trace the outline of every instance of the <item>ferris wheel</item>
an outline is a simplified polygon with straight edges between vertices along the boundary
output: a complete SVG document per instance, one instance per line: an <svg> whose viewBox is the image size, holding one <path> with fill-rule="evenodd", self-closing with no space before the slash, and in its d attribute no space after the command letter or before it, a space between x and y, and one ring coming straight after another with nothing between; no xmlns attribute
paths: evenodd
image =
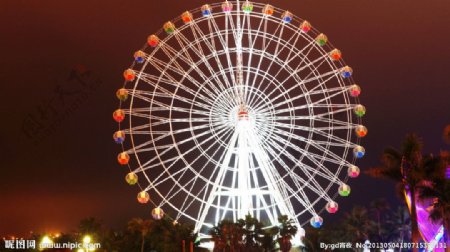
<svg viewBox="0 0 450 252"><path fill-rule="evenodd" d="M137 199L141 204L150 203L153 217L160 220L167 212L176 222L181 219L195 224L195 232L207 235L207 230L223 219L237 220L250 214L271 226L277 225L279 215L287 215L300 227L308 223L317 228L323 224L323 214L338 212L337 196L347 197L351 192L347 180L359 176L360 170L354 163L366 153L359 140L367 134L367 128L360 122L367 110L357 99L362 90L352 79L353 70L343 61L341 52L330 43L326 35L316 30L308 21L300 19L291 13L268 5L243 1L225 1L182 13L180 17L165 23L161 30L149 36L146 45L134 54L134 64L124 72L125 85L116 92L121 107L113 113L113 117L119 124L119 129L114 134L114 140L123 147L118 156L118 162L128 168L126 182L139 187Z"/></svg>

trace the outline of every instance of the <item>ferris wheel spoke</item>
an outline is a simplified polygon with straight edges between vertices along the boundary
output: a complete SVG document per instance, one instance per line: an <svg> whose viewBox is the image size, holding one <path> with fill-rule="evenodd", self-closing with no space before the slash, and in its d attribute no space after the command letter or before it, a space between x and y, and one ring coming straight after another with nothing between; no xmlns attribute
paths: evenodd
<svg viewBox="0 0 450 252"><path fill-rule="evenodd" d="M275 101L281 99L287 94L295 89L299 87L305 87L306 84L310 83L322 78L327 77L329 77L328 78L320 83L320 85L324 85L327 82L331 80L335 77L336 77L339 71L340 70L332 70L327 72L326 72L317 76L307 79L305 79L297 83L279 94L272 99ZM287 103L289 103L289 101L287 102L284 100L278 104L274 105L274 107L278 107L283 105ZM289 78L288 78L283 81L279 83L280 86L285 84L286 82ZM269 97L274 93L276 89L274 89L269 93ZM291 76L293 76L295 71L291 73Z"/></svg>
<svg viewBox="0 0 450 252"><path fill-rule="evenodd" d="M213 187L207 197L207 202L201 205L198 217L199 222L196 225L195 230L199 230L199 226L203 225L205 221L206 216L216 196L217 189L222 185L225 176L223 176L231 159L232 153L230 149L236 142L238 135L237 131L234 131L226 149L229 151L226 151L222 161L216 165L215 170L218 170L218 175L214 179Z"/></svg>
<svg viewBox="0 0 450 252"><path fill-rule="evenodd" d="M298 151L302 155L302 159L307 158L317 166L317 169L307 165L294 157L284 148L282 149L282 153L289 157L292 161L297 164L304 174L309 174L311 177L311 174L318 175L327 180L333 183L338 184L342 182L335 174L325 167L324 162L328 162L328 163L337 165L338 167L336 171L338 175L344 165L349 166L350 164L345 161L341 161L328 157L332 156L329 151L324 153L324 156L313 155L307 152L301 151L298 147L291 144L287 144L290 148ZM276 144L276 146L280 148L284 147L278 144L277 145L277 141L283 144L286 144L286 141L284 141L280 138L276 139L274 138L270 140L272 144Z"/></svg>
<svg viewBox="0 0 450 252"><path fill-rule="evenodd" d="M316 101L312 104L319 104L323 102L328 102L332 99L330 98L336 97L340 95L343 95L346 91L345 89L339 88L342 89L340 91L336 92L327 92L326 89L320 90L322 91L317 91L313 93L305 92L303 95L291 98L276 104L274 107L277 108L284 105L288 103L292 103L292 102L301 98L308 97L312 95L319 94L325 97ZM334 76L330 76L330 77L323 81L318 85L317 85L312 89L315 89L321 87L328 82L334 78ZM338 88L336 88L336 89L340 89Z"/></svg>
<svg viewBox="0 0 450 252"><path fill-rule="evenodd" d="M292 47L292 44L296 45L300 37L300 33L298 31L295 36L292 36L289 40L285 41L283 39L283 43L280 42L281 34L278 38L278 43L276 44L282 44L282 46L281 50L276 50L271 57L278 59L283 62L282 63L280 69L278 70L273 79L277 79L280 74L282 70L289 66L289 64L295 57L291 54L296 50L298 50L294 47ZM286 49L288 50L288 54L284 60L279 59L279 57L285 48ZM268 68L266 70L263 79L265 79L275 61L272 61ZM311 43L307 45L295 55L301 54L300 53L304 50L309 47L312 43ZM264 54L267 54L267 50L263 50L261 56L259 57L263 57ZM249 98L249 103L253 103L254 96ZM258 84L258 89L260 89L262 85L262 83ZM268 84L263 91L264 92L266 91L269 86ZM294 42L291 41L294 40Z"/></svg>
<svg viewBox="0 0 450 252"><path fill-rule="evenodd" d="M330 161L325 157L314 155L310 155L313 153L308 153L299 149L299 148L288 143L281 138L273 138L269 142L278 148L282 148L282 153L287 157L301 169L308 177L311 176L311 173L319 175L324 178L330 181L330 182L337 183L335 180L336 178L335 174L325 168L322 161ZM318 168L314 168L301 162L293 156L284 148L280 144L285 145L289 144L291 148L299 152L302 156L307 158L319 167ZM319 158L322 162L318 161L315 157ZM315 185L319 185L318 183Z"/></svg>
<svg viewBox="0 0 450 252"><path fill-rule="evenodd" d="M329 78L331 79L322 82L318 85L314 86L312 89L308 90L305 92L296 96L276 104L274 107L276 108L303 98L305 98L309 96L320 95L327 96L321 101L325 101L328 100L333 97L346 93L349 90L346 88L339 87L327 88L322 86L328 81L332 79L333 77ZM321 87L323 88L319 90L315 90L319 88Z"/></svg>
<svg viewBox="0 0 450 252"><path fill-rule="evenodd" d="M298 68L303 65L301 64L306 63L306 61L307 57L314 47L314 40L310 40L310 41L305 47L300 50L296 49L295 47L291 47L289 54L286 59L286 60L281 61L283 62L281 67L275 75L273 75L273 79L277 79L284 68L288 67L290 62L296 58L302 56L302 60L300 65L294 70L298 72L299 72L309 67L313 66L313 64L319 61L323 58L323 56L311 62L311 61L303 66L304 67ZM290 58L292 51L296 51L295 55L291 57ZM274 55L271 57L277 57L278 60L278 55ZM290 72L293 73L294 69L290 69ZM308 49L306 53L302 55L303 52ZM289 77L295 76L292 74ZM284 43L287 44L289 43Z"/></svg>
<svg viewBox="0 0 450 252"><path fill-rule="evenodd" d="M323 163L325 161L336 164L337 165L341 165L346 164L341 161L330 158L326 156L330 151L326 151L323 156L316 154L308 152L291 143L280 137L271 137L272 143L279 142L281 144L287 146L301 154L302 156L307 158L316 165L320 169L324 171L322 172L315 168L306 165L302 163L303 164L299 167L303 167L311 172L316 173L316 172L324 178L329 180L332 182L336 177L335 173L331 172L330 170L326 169ZM296 159L283 148L286 154L289 154L291 158ZM281 148L283 146L277 145Z"/></svg>
<svg viewBox="0 0 450 252"><path fill-rule="evenodd" d="M216 48L216 44L214 40L215 36L209 35L211 41L207 40L208 36L204 34L200 27L199 27L197 23L193 23L192 25L195 29L200 35L213 56L217 65L219 72L223 73L225 71L221 61L218 56L218 51L220 51ZM222 42L222 37L219 32L215 32L218 30L213 31L213 27L217 26L213 26L211 20L208 20L208 24L209 32L211 34L217 34L217 36L221 42L222 46L225 46ZM224 83L226 84L227 88L231 88L232 86L226 76L221 75ZM214 72L212 74L218 83L222 83Z"/></svg>
<svg viewBox="0 0 450 252"><path fill-rule="evenodd" d="M281 27L279 30L279 34L278 34L275 48L275 52L273 53L274 57L275 55L278 56L280 50L281 38L283 34L285 26L284 23L281 23ZM270 68L271 69L274 62L275 61L270 61L270 63L268 67L267 66L264 76L262 77L263 81L266 77L268 72L270 72ZM248 103L252 103L252 97L247 98L249 99ZM258 90L261 86L261 82L258 87ZM265 48L264 51L265 54L267 49L267 48ZM274 34L276 34L275 32ZM284 49L284 46L283 47Z"/></svg>
<svg viewBox="0 0 450 252"><path fill-rule="evenodd" d="M303 188L298 188L300 189L296 190L287 184L286 183L286 188L289 193L305 208L297 214L297 216L304 213L304 212L308 212L312 215L314 216L317 215L314 206L315 203L311 203L307 195L304 191ZM324 195L320 195L319 197L324 197ZM308 183L308 181L305 181L305 183ZM326 198L324 198L327 200L330 200ZM306 201L302 199L307 199ZM300 194L300 195L297 194L301 193Z"/></svg>
<svg viewBox="0 0 450 252"><path fill-rule="evenodd" d="M310 40L310 42L300 50L299 50L295 47L290 46L290 51L288 56L285 61L284 59L282 62L282 66L274 76L273 79L277 79L281 72L283 68L284 67L288 67L290 62L295 58L294 56L295 56L299 57L304 51L308 49L307 53L304 54L302 58L301 64L305 62L309 54L314 47L314 40ZM267 54L267 50L266 48L262 50L262 52L261 57L266 54ZM269 56L281 61L282 60L278 59L278 55L269 55ZM297 52L293 57L289 58L291 54L292 50ZM260 89L262 83L260 83L258 87L258 89ZM311 63L309 63L305 66L311 66ZM284 43L284 47L285 46L289 43ZM294 70L290 69L290 73ZM267 70L265 76L265 78L268 72ZM260 63L262 59L263 58L260 58ZM298 36L296 36L296 39L298 39ZM300 64L297 68L301 66ZM253 85L255 83L255 79L254 81ZM260 67L259 65L258 68Z"/></svg>
<svg viewBox="0 0 450 252"><path fill-rule="evenodd" d="M277 184L277 188L281 188L284 195L283 199L290 202L291 197L288 195L287 190L290 186L289 184L285 183L285 182L279 173L274 167L272 171L276 182L273 183ZM293 180L296 185L298 189L299 190L290 196L294 197L304 206L310 205L308 199L308 198L304 192L301 185L299 185L297 181L295 179ZM261 146L268 151L268 153L275 157L276 155L277 157L276 151L270 146L266 144L262 143ZM282 159L277 159L277 161L285 170L288 174L290 171L290 169L285 163ZM300 197L296 194L300 193L302 197Z"/></svg>
<svg viewBox="0 0 450 252"><path fill-rule="evenodd" d="M327 123L330 125L330 129L346 129L344 130L353 129L355 128L359 125L352 123L332 118L319 117L314 119L314 121L315 121ZM335 125L339 125L340 126L335 126Z"/></svg>
<svg viewBox="0 0 450 252"><path fill-rule="evenodd" d="M158 167L162 164L159 160L158 162L158 156L154 156L154 157L145 163L141 165L141 167L137 169L142 169L142 171L148 170L153 168ZM167 136L178 134L176 133L187 132L191 130L191 129L182 129L184 130L175 131L171 133L167 133L163 136L159 137L158 136L159 140L163 137L169 137ZM166 146L169 148L164 149L160 154L159 156L163 156L175 147L175 145L171 145L173 146ZM177 157L167 159L164 163L169 162L176 161L181 157L179 156L175 156ZM204 128L209 128L209 125L203 125L207 127L201 127L197 126L192 128L194 130L196 130ZM158 141L158 139L153 140L155 141L149 141L142 145L143 146L151 144ZM152 165L151 164L151 163L157 161L157 163ZM218 131L221 132L221 130ZM137 171L136 169L135 172Z"/></svg>
<svg viewBox="0 0 450 252"><path fill-rule="evenodd" d="M176 32L175 37L182 49L180 52L183 52L185 56L178 57L181 59L199 74L205 84L209 84L204 86L208 86L215 92L215 96L221 93L220 92L225 90L222 84L218 78L214 78L218 83L212 83L211 81L205 74L198 66L198 62L194 62L194 61L190 55L187 50L190 49L194 52L194 55L196 55L208 69L210 74L215 73L208 61L206 61L206 57L201 50L200 44L196 43L200 51L196 49L193 43L191 42L184 36L180 32ZM163 46L165 47L175 56L180 53L178 51L166 44Z"/></svg>
<svg viewBox="0 0 450 252"><path fill-rule="evenodd" d="M288 137L296 140L301 141L307 144L316 144L320 146L330 146L343 148L347 148L350 146L348 145L334 142L330 141L310 140L308 139L303 137L299 137L299 136L286 131L280 130L274 130L273 134L277 134L277 136L273 136L271 137L277 138ZM311 154L312 156L316 156L321 157L316 154Z"/></svg>
<svg viewBox="0 0 450 252"><path fill-rule="evenodd" d="M251 19L249 15L246 16L247 22L247 29L246 27L247 33L247 38L249 46L249 54L247 62L247 69L251 69L251 64L253 57L253 53L251 53L255 47L255 46L257 39L256 39L261 33L261 28L263 27L264 19L261 19L255 34L255 30L251 27ZM247 101L247 97L249 96L248 92L250 79L250 74L251 73L247 72L245 83L245 87L244 98L245 96ZM252 34L253 33L256 35L252 36Z"/></svg>
<svg viewBox="0 0 450 252"><path fill-rule="evenodd" d="M281 151L290 161L294 163L296 167L300 168L305 175L309 178L308 181L305 180L296 174L293 169L287 169L286 171L290 176L293 181L298 181L299 188L304 187L300 185L311 185L311 182L314 186L307 188L309 189L317 194L318 196L323 197L330 199L326 191L322 189L319 183L315 180L314 175L319 175L324 178L331 182L331 183L340 184L340 180L336 176L330 172L330 174L328 175L301 162L290 154L289 152L284 149L275 141L271 139L270 144L271 148L281 149ZM324 167L322 165L318 167ZM288 168L287 166L283 168Z"/></svg>
<svg viewBox="0 0 450 252"><path fill-rule="evenodd" d="M175 94L175 92L170 91L162 86L162 84L171 86L173 88L178 88L188 93L194 97L199 97L203 101L211 103L210 99L209 99L202 95L197 93L197 92L190 88L177 81L172 77L165 74L168 79L144 73L140 73L139 78L144 81L155 89L154 92L158 94L164 95L169 95L177 98L182 101L187 101L187 99ZM193 102L199 104L204 107L208 107L210 106L197 101ZM147 92L140 90L141 94L152 94L152 92ZM161 91L162 93L155 91L157 90ZM137 90L133 90L133 92L137 92Z"/></svg>
<svg viewBox="0 0 450 252"><path fill-rule="evenodd" d="M352 129L356 128L358 125L353 123L332 118L330 115L334 114L333 112L324 114L308 116L280 116L266 117L268 120L281 121L306 120L304 121L315 121L327 123L329 124L329 129ZM339 128L334 126L337 125L343 126L343 128ZM346 109L342 111L347 111L351 109Z"/></svg>
<svg viewBox="0 0 450 252"><path fill-rule="evenodd" d="M226 53L226 57L228 65L228 69L230 70L230 76L233 86L236 86L236 82L234 70L233 63L230 56L229 29L229 19L230 19L228 14L226 14L225 17L225 34L224 32L225 38L225 43L221 44L225 47L222 48L224 49ZM214 23L216 23L215 21L214 19ZM236 97L238 96L236 93Z"/></svg>
<svg viewBox="0 0 450 252"><path fill-rule="evenodd" d="M162 176L162 175L157 178L163 177L164 178L153 185L156 187L170 179L176 180L176 184L166 193L172 196L167 196L166 201L170 201L174 197L183 191L187 191L183 188L191 185L189 190L186 190L190 193L187 194L191 194L192 189L200 175L204 170L210 162L214 163L213 159L210 158L202 167L197 173L197 175L192 178L184 184L184 187L179 187L178 191L173 192L175 186L179 184L179 180L184 176L187 171L194 169L192 165L199 159L203 156L199 156L185 167L173 173L169 173L169 177ZM193 148L179 156L178 159L182 159L182 158L197 148ZM176 161L167 167L167 171L174 166L177 162ZM213 148L214 145L209 145L205 152ZM210 139L201 142L200 146L207 143ZM213 156L221 149L217 148L215 151ZM175 176L179 176L177 175L180 174L179 179L175 179ZM211 176L214 176L215 171L214 171ZM205 183L204 189L208 183ZM186 200L181 208L182 210Z"/></svg>
<svg viewBox="0 0 450 252"><path fill-rule="evenodd" d="M264 58L263 56L273 41L269 36L263 36L262 47L262 54L259 55L259 59L258 64L255 71L255 76L259 76L260 75L260 71ZM264 17L264 23L263 28L264 26L263 34L265 35L269 34L267 30L267 25L268 19ZM256 82L257 78L255 77L252 82L251 87L255 87L259 90L261 86L262 82L261 80L259 84L258 83L258 87L256 87ZM273 34L277 34L280 29L282 26L281 22L280 24L279 22ZM252 102L252 97L246 97L246 101L247 99L250 105ZM256 48L253 46L252 51L255 52ZM250 54L252 55L255 53ZM266 76L266 74L263 75ZM268 42L266 41L269 40Z"/></svg>
<svg viewBox="0 0 450 252"><path fill-rule="evenodd" d="M350 110L351 108L352 110L355 105L349 104L325 104L320 102L325 102L329 99L328 98L325 98L321 99L305 105L301 105L289 108L281 109L276 110L275 114L279 114L288 112L294 110L294 111L298 110L303 109L307 110L311 108L328 108L332 110L337 109L345 109ZM263 113L266 113L268 109L264 109L259 112Z"/></svg>
<svg viewBox="0 0 450 252"><path fill-rule="evenodd" d="M317 69L325 62L327 62L327 55L325 54L312 61L308 60L309 63L306 62L307 56L312 50L316 46L310 46L308 51L302 59L301 63L294 69L288 68L290 73L288 77L283 79L285 81L280 82L277 87L284 85L288 80L296 76L299 78L298 75L300 72L307 68L311 69L310 70L309 74L304 77L303 80L299 80L297 84L299 86L304 86L308 83L322 78L327 76L331 72L327 72L323 74L319 75L316 74ZM284 96L293 89L296 85L278 95L274 100L278 99L282 96ZM276 89L273 89L269 94L270 97ZM326 81L323 81L319 84L322 85L327 82L330 78ZM273 77L277 78L280 72L280 71ZM340 70L334 70L334 72L338 72ZM310 78L311 75L314 75L314 77ZM266 91L267 87L263 90ZM304 66L303 63L306 63ZM310 44L313 45L315 44Z"/></svg>
<svg viewBox="0 0 450 252"><path fill-rule="evenodd" d="M160 69L159 71L167 72L167 70L171 70L181 76L182 79L178 82L183 82L183 79L188 79L192 83L202 90L210 97L214 97L216 95L210 91L206 89L202 89L202 85L199 81L194 78L189 74L192 70L196 70L197 73L202 77L204 77L204 73L198 69L197 65L193 63L192 59L183 57L182 54L187 54L186 50L193 48L192 44L187 45L183 47L178 51L174 49L170 46L164 43L162 43L160 47L161 49L168 58L173 59L169 62L165 63L158 59L154 58L149 59L150 62L155 62L154 65L158 64ZM190 68L186 70L182 67L175 59L180 59ZM213 91L217 92L216 94L220 92L214 87ZM212 87L215 85L210 85L208 86Z"/></svg>
<svg viewBox="0 0 450 252"><path fill-rule="evenodd" d="M341 138L314 128L305 127L293 125L279 123L275 123L276 126L290 130L291 129L297 129L305 131L305 130L320 135L336 142L336 144L340 143L344 146L350 147L354 147L357 145L352 143L348 140L345 140ZM301 136L289 133L288 131L280 131L281 136L282 135L288 135L298 140L302 141L306 143L316 143ZM321 145L314 146L323 150L321 146Z"/></svg>
<svg viewBox="0 0 450 252"><path fill-rule="evenodd" d="M272 221L274 224L277 220L277 219L274 214L270 211L271 205L273 205L275 204L271 202L267 202L263 195L258 195L257 203L257 207L255 208L260 208L260 206L258 205L262 204L268 217L270 221ZM252 172L253 179L255 182L255 187L258 188L262 188L259 184L259 180L257 175L256 172ZM254 159L250 159L251 166L255 171L257 168L257 164L255 164L255 160ZM257 219L260 219L260 213L258 210L257 215ZM266 186L267 190L269 187L270 186Z"/></svg>
<svg viewBox="0 0 450 252"><path fill-rule="evenodd" d="M204 183L204 186L198 191L197 195L203 194L202 202L205 202L205 198L208 191L209 183ZM187 197L179 210L184 211L184 209L188 209L194 202L194 201L189 202L187 206L185 207L184 207L188 199ZM211 174L209 178L208 177L208 181L212 181L215 174L216 168ZM189 191L192 191L193 186L194 186L199 176L195 176L194 181ZM200 175L206 168L208 163L205 163L199 173ZM214 156L219 152L220 148L216 148L215 152L211 155ZM220 160L222 159L226 152L222 151L221 157L218 159ZM227 134L231 131L229 129L228 131L223 134L225 135ZM208 150L214 146L210 145L207 150ZM224 137L225 139L229 137Z"/></svg>
<svg viewBox="0 0 450 252"><path fill-rule="evenodd" d="M260 169L265 181L267 182L268 190L272 192L272 196L274 197L281 214L285 215L292 216L295 211L294 210L291 202L290 201L285 188L281 186L279 181L282 181L282 179L276 168L274 166L270 161L265 151L263 150L261 142L258 136L254 130L250 130L251 134L248 139L251 144L252 149L254 149L253 153L260 166Z"/></svg>
<svg viewBox="0 0 450 252"><path fill-rule="evenodd" d="M190 114L185 117L188 118L194 115L209 116L210 113L202 110L198 110L190 108L185 108L173 106L171 104L167 104L160 102L154 100L151 108L144 108L136 109L137 111L136 112L144 113L146 112L151 113L149 112L164 111L175 111ZM155 105L157 106L152 106Z"/></svg>
<svg viewBox="0 0 450 252"><path fill-rule="evenodd" d="M197 41L201 39L205 43L208 48L214 55L215 61L218 66L220 71L223 71L223 67L218 58L216 49L210 44L209 45L209 41L206 36L201 30L199 26L195 23L194 23L190 25L190 26L192 33ZM214 79L219 86L222 91L227 89L222 82L215 73L216 72L209 62L210 61L206 60L206 56L203 51L202 46L201 48L200 43L197 43L197 45L198 55L202 55L201 59L202 59L203 64L205 64L209 70L210 74ZM225 83L228 87L232 87L231 86L228 81L228 79L225 79ZM214 86L214 83L209 82L209 83ZM230 98L232 97L227 97Z"/></svg>
<svg viewBox="0 0 450 252"><path fill-rule="evenodd" d="M175 179L175 176L181 173L182 174L189 170L196 175L189 181L193 181L200 177L201 171L203 171L207 163L203 167L200 171L196 171L191 165L184 160L184 156L185 156L198 148L194 147L180 155L171 163L165 164L167 163L163 162L165 171L165 173L162 173L152 181L152 187L157 187L165 182L170 180L174 183L173 187L169 190L168 194L171 194L175 186L179 186L180 190L173 194L172 198L173 197L182 190L189 194L184 187L179 185L179 180ZM174 172L169 172L171 168L175 167L178 162L178 160L183 160L186 166L180 169L181 168L176 167L178 169ZM201 146L202 145L212 140L214 136L212 136L207 139L201 142ZM201 156L199 156L191 163L195 163ZM208 150L215 145L209 145L207 149ZM214 162L211 158L208 163L212 161L214 164ZM202 179L207 183L209 180ZM211 174L213 175L215 171Z"/></svg>
<svg viewBox="0 0 450 252"><path fill-rule="evenodd" d="M147 141L139 145L134 147L133 149L128 151L129 154L134 153L146 152L164 149L170 149L174 148L178 145L180 145L193 140L196 138L204 136L204 135L212 133L212 129L204 131L203 132L195 136L185 139L181 141L176 144L168 144L157 146L155 146L158 141L162 140L167 137L171 137L174 135L173 132L169 131L169 132L154 139L149 141ZM155 147L143 148L148 145L152 145ZM226 127L226 125L222 125L217 128Z"/></svg>

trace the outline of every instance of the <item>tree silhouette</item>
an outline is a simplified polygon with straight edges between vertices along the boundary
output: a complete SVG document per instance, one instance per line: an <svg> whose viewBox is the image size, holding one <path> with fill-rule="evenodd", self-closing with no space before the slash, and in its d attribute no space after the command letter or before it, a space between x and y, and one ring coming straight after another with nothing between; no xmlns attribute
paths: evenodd
<svg viewBox="0 0 450 252"><path fill-rule="evenodd" d="M403 142L401 151L391 148L385 149L382 158L382 166L370 169L366 173L371 176L378 178L387 178L397 183L400 192L406 204L408 204L409 200L405 192L410 191L411 227L412 233L411 238L413 243L418 243L420 239L420 235L417 222L416 201L416 188L418 184L423 178L425 173L423 165L423 159L422 152L423 144L421 139L416 134L408 134ZM413 251L418 251L418 248L413 248Z"/></svg>

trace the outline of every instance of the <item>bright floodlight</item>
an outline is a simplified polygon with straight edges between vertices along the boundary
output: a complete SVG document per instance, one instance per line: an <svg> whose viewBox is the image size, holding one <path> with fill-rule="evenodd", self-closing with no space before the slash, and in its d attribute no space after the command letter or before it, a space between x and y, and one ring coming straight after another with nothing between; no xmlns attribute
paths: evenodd
<svg viewBox="0 0 450 252"><path fill-rule="evenodd" d="M83 243L87 244L91 243L91 237L87 235L85 237L84 235L83 242Z"/></svg>

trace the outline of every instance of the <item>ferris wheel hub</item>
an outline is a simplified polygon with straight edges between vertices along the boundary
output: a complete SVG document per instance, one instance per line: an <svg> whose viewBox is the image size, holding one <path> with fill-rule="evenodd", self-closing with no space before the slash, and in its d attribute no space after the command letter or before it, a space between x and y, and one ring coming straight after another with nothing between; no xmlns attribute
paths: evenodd
<svg viewBox="0 0 450 252"><path fill-rule="evenodd" d="M238 120L241 121L248 121L249 119L249 114L245 105L241 105L239 109L238 116Z"/></svg>

